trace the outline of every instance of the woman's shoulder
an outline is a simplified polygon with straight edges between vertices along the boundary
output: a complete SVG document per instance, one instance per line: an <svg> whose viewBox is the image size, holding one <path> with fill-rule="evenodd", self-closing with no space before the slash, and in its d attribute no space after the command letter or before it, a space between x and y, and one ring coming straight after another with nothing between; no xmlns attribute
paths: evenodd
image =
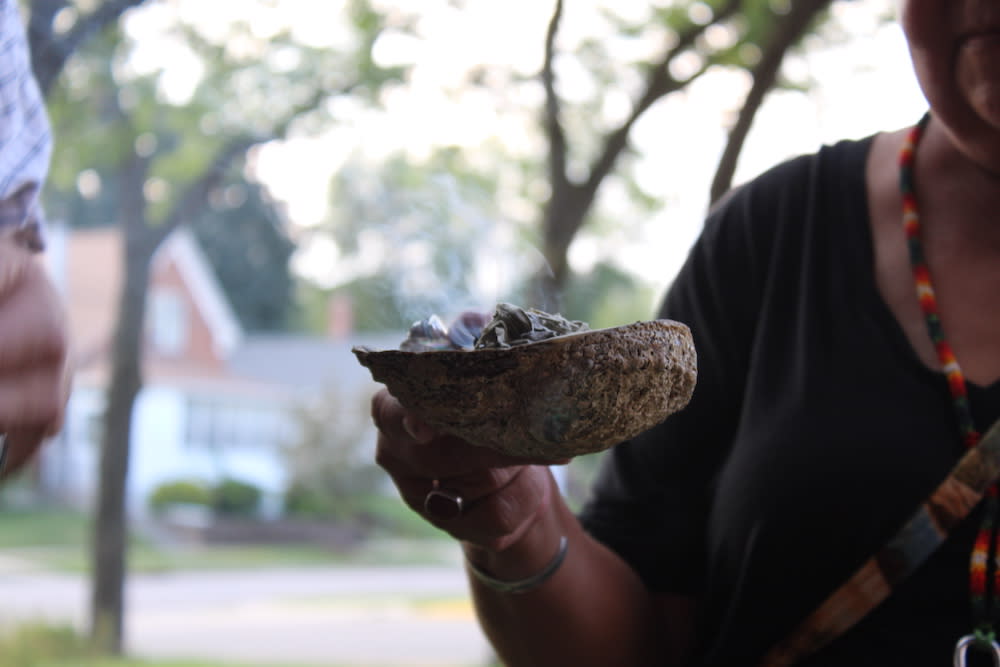
<svg viewBox="0 0 1000 667"><path fill-rule="evenodd" d="M741 238L747 243L769 246L774 237L788 230L798 234L812 224L823 224L827 221L847 218L863 220L866 213L866 162L874 137L847 139L823 146L814 152L795 155L775 165L748 181L733 188L710 209L705 225L705 234L709 239L722 237Z"/></svg>
<svg viewBox="0 0 1000 667"><path fill-rule="evenodd" d="M832 185L863 182L866 162L874 137L870 136L862 139L846 139L822 146L816 151L792 156L774 165L745 183L735 186L712 207L710 215L734 206L745 205L752 201L766 203L776 198L796 196L800 198L818 194L821 187L828 188Z"/></svg>

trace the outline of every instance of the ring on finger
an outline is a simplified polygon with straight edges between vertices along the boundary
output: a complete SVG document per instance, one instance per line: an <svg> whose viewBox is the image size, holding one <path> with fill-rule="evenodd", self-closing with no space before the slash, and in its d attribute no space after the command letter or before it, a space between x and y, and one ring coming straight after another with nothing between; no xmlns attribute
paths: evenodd
<svg viewBox="0 0 1000 667"><path fill-rule="evenodd" d="M455 490L442 488L439 480L434 479L430 490L424 498L423 506L425 514L435 519L442 520L449 520L458 518L462 514L465 503L463 496Z"/></svg>

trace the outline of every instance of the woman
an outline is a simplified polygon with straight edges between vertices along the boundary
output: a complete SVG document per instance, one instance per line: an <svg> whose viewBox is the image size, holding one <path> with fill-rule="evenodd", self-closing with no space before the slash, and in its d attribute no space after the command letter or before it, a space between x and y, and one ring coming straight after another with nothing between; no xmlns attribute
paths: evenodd
<svg viewBox="0 0 1000 667"><path fill-rule="evenodd" d="M903 0L900 13L915 69L932 112L925 126L834 145L779 166L735 191L713 212L659 314L691 325L699 358L699 382L690 406L647 434L614 448L580 517L574 516L559 496L548 468L510 460L432 432L384 391L373 399L373 417L380 430L377 457L411 507L462 542L479 620L502 659L509 665L755 665L886 541L944 479L967 446L1000 417L1000 109L1000 5L994 0ZM987 561L977 534L995 517L989 501L954 530L942 546L885 601L847 631L794 663L804 665L943 665L951 661L957 640L979 629L976 647L988 647L992 621L1000 607L970 556L979 544L976 565Z"/></svg>

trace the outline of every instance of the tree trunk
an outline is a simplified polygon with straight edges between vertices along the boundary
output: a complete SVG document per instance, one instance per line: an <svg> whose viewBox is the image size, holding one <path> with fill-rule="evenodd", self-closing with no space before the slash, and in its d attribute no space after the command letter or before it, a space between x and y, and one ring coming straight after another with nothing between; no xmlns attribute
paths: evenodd
<svg viewBox="0 0 1000 667"><path fill-rule="evenodd" d="M120 654L122 649L126 549L128 528L126 513L126 484L129 461L129 443L134 402L141 388L141 354L142 334L152 250L127 238L123 248L126 270L121 292L112 355L111 383L108 392L101 447L99 484L94 532L93 555L94 570L91 617L91 636L100 650L113 654Z"/></svg>
<svg viewBox="0 0 1000 667"><path fill-rule="evenodd" d="M162 227L150 227L145 218L145 201L142 188L148 174L149 159L134 155L123 171L121 194L122 261L125 268L119 298L114 336L111 349L111 377L107 393L101 444L98 492L93 539L93 567L91 619L91 636L98 648L110 654L120 654L122 649L127 536L128 531L126 495L133 407L142 385L142 347L148 283L152 258L165 233Z"/></svg>
<svg viewBox="0 0 1000 667"><path fill-rule="evenodd" d="M125 274L120 296L112 354L112 372L104 418L97 508L93 536L93 579L91 621L91 636L100 649L112 654L121 653L124 630L124 589L126 572L127 522L127 482L133 408L143 382L141 372L143 335L149 277L153 255L165 238L185 220L195 217L234 160L243 155L256 140L247 138L237 138L225 145L206 169L194 180L163 223L152 224L147 219L143 186L148 175L150 158L134 155L124 168L120 193Z"/></svg>
<svg viewBox="0 0 1000 667"><path fill-rule="evenodd" d="M547 264L537 282L539 292L538 299L542 308L554 312L560 312L562 305L562 292L569 279L568 249L592 205L596 192L565 182L553 190L554 194L545 207L543 229L543 254Z"/></svg>

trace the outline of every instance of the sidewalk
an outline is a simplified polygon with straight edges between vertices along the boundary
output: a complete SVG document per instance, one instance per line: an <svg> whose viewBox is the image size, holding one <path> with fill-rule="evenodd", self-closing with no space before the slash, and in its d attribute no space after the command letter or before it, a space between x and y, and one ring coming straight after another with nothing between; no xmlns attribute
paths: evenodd
<svg viewBox="0 0 1000 667"><path fill-rule="evenodd" d="M137 656L246 662L281 662L306 665L332 665L356 667L483 667L491 654L472 613L461 568L444 566L438 567L336 567L132 575L126 587L126 651ZM89 584L85 577L34 571L30 564L0 555L0 622L4 624L32 619L86 627Z"/></svg>

